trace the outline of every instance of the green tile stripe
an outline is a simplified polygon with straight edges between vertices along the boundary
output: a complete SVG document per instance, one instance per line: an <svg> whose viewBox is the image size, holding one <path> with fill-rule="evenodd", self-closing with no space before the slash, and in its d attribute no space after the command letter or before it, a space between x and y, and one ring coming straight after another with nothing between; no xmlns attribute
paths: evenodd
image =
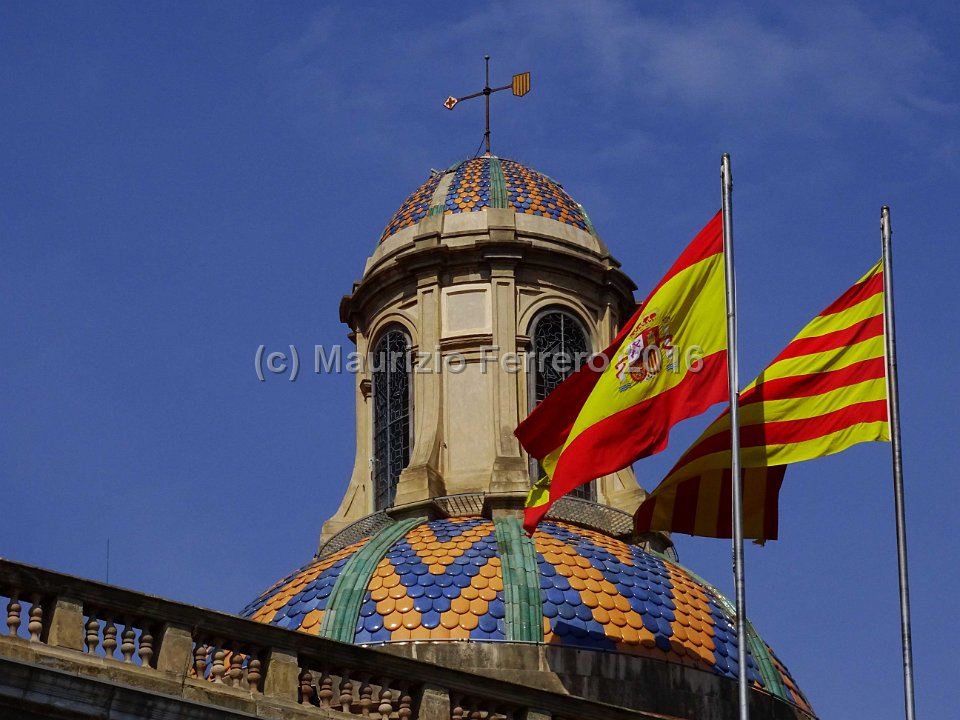
<svg viewBox="0 0 960 720"><path fill-rule="evenodd" d="M588 214L584 208L580 203L576 203L578 208L583 215L584 221L590 234L597 236L597 232Z"/></svg>
<svg viewBox="0 0 960 720"><path fill-rule="evenodd" d="M350 557L337 579L331 592L322 621L319 636L351 644L355 638L356 625L367 587L377 566L387 552L394 544L405 536L409 530L425 521L424 516L407 519L386 527L370 539L368 543Z"/></svg>
<svg viewBox="0 0 960 720"><path fill-rule="evenodd" d="M446 171L440 181L431 198L431 204L428 212L428 216L440 215L444 213L446 196L453 181L455 171L461 163L457 163Z"/></svg>
<svg viewBox="0 0 960 720"><path fill-rule="evenodd" d="M508 206L505 180L499 158L495 157L491 157L489 161L489 173L490 189L489 191L490 207L495 208L507 208Z"/></svg>
<svg viewBox="0 0 960 720"><path fill-rule="evenodd" d="M746 621L747 636L751 653L758 664L761 676L768 692L779 698L792 702L784 687L779 673L773 663L766 645L750 621ZM714 586L688 568L657 552L651 552L653 554L683 570L693 579L711 591L719 603L731 616L736 617L736 606L722 593Z"/></svg>
<svg viewBox="0 0 960 720"><path fill-rule="evenodd" d="M751 622L747 619L747 634L753 654L759 665L760 672L768 691L776 696L786 700L790 700L785 689L780 675L773 663L766 645L755 629Z"/></svg>
<svg viewBox="0 0 960 720"><path fill-rule="evenodd" d="M496 538L500 554L504 589L505 621L506 641L544 642L541 594L535 549L531 538L523 531L520 519L511 517L504 517L494 520Z"/></svg>

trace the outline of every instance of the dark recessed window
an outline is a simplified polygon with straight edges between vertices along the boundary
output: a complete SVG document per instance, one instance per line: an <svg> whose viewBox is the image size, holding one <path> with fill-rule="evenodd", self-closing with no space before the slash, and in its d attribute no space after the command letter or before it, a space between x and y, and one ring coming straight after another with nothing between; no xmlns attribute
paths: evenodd
<svg viewBox="0 0 960 720"><path fill-rule="evenodd" d="M395 327L383 334L377 342L371 357L374 418L373 422L374 444L373 467L374 503L376 511L393 505L400 473L409 463L411 439L411 384L410 339L406 331Z"/></svg>
<svg viewBox="0 0 960 720"><path fill-rule="evenodd" d="M565 379L588 360L591 352L586 332L578 319L566 310L550 309L536 316L531 327L531 337L533 348L533 359L531 374L529 406L531 410L545 398ZM594 481L572 490L569 495L595 501L596 493ZM537 462L531 461L531 472L534 481L543 475L543 471Z"/></svg>

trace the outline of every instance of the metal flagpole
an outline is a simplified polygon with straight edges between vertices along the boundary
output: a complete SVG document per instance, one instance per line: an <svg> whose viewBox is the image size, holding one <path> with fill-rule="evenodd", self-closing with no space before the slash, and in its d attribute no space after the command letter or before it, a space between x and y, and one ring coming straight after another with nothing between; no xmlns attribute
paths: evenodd
<svg viewBox="0 0 960 720"><path fill-rule="evenodd" d="M724 152L721 163L723 244L724 248L728 356L728 377L730 402L733 551L733 565L737 614L736 619L738 643L738 691L740 720L749 720L748 702L747 655L748 642L747 635L744 564L741 472L740 462L739 391L737 345L736 299L734 265L732 219L732 179L729 154Z"/></svg>
<svg viewBox="0 0 960 720"><path fill-rule="evenodd" d="M889 425L892 453L899 584L905 702L905 713L907 720L915 720L914 684L912 656L906 538L899 409L893 294L890 212L888 206L882 206L881 212L882 261L884 284L884 331Z"/></svg>

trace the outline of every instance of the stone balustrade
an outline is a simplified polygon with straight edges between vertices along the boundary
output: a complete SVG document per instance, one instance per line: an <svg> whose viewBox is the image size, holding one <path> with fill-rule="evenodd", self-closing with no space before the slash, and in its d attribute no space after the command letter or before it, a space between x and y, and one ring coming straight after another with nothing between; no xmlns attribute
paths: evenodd
<svg viewBox="0 0 960 720"><path fill-rule="evenodd" d="M8 637L0 637L0 709L29 707L43 717L44 703L91 717L160 717L162 713L200 720L254 716L271 718L359 716L376 720L569 720L592 718L643 720L658 716L529 687L246 620L242 618L0 559L0 602L5 602Z"/></svg>

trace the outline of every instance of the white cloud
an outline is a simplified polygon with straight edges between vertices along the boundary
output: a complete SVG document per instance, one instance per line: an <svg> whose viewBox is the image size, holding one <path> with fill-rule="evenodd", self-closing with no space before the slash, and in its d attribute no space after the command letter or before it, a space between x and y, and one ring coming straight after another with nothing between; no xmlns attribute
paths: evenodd
<svg viewBox="0 0 960 720"><path fill-rule="evenodd" d="M874 18L850 2L802 7L774 18L742 8L719 7L713 4L681 16L651 15L648 6L611 0L588 2L552 2L539 8L552 8L555 16L567 18L564 25L538 30L545 40L562 35L564 42L576 44L594 73L594 82L604 84L612 91L700 110L712 110L737 117L781 117L788 115L804 122L872 118L885 123L900 124L928 114L958 113L960 105L938 99L933 92L939 79L957 68L951 68L930 37L908 18Z"/></svg>

